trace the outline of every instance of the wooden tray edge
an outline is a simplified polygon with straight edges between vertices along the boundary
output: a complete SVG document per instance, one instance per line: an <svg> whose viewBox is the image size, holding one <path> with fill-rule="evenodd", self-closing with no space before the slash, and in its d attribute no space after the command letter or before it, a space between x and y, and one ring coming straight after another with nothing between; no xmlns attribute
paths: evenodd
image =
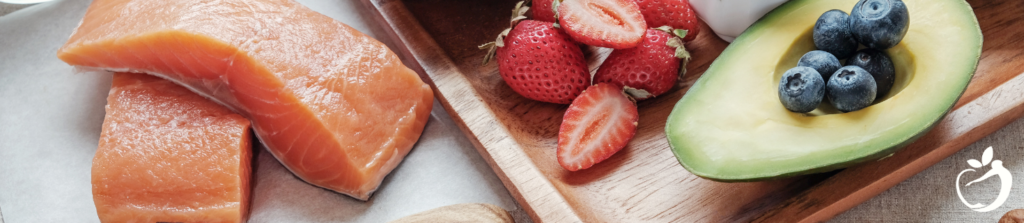
<svg viewBox="0 0 1024 223"><path fill-rule="evenodd" d="M374 18L384 29L392 40L397 41L398 53L414 61L406 61L406 65L417 71L424 80L430 84L438 100L496 174L513 197L535 222L582 222L565 199L522 150L520 145L511 137L485 137L489 136L511 136L510 131L496 122L497 118L474 91L458 91L454 89L473 89L462 72L451 60L429 34L421 27L419 23L400 0L361 0L366 7L374 12ZM493 155L499 153L504 157L514 157L509 159L495 160ZM466 120L462 114L477 114L477 118ZM506 170L515 171L516 175L505 174ZM465 103L454 105L450 101L459 101ZM450 86L437 87L438 83Z"/></svg>

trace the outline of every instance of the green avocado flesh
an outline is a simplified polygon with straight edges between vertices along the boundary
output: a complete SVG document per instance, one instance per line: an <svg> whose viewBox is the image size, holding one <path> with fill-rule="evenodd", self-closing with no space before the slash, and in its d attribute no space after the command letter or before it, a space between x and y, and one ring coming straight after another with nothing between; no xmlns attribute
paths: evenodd
<svg viewBox="0 0 1024 223"><path fill-rule="evenodd" d="M730 45L722 53L676 105L667 120L666 133L671 149L681 164L695 175L719 181L750 181L821 172L847 167L859 162L884 158L923 135L949 111L965 90L977 66L982 46L982 33L972 9L964 0L904 0L910 15L909 31L900 44L887 51L895 64L897 78L891 92L865 109L848 113L836 112L827 102L809 114L792 113L785 109L779 100L777 89L780 78L785 71L796 66L798 60L804 53L815 49L811 35L816 19L827 10L838 9L849 12L858 0L793 0L775 9L750 27Z"/></svg>

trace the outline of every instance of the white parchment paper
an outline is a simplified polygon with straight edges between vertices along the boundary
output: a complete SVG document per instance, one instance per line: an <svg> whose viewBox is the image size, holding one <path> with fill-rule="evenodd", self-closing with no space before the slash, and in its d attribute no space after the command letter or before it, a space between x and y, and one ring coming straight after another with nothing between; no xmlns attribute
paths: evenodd
<svg viewBox="0 0 1024 223"><path fill-rule="evenodd" d="M89 0L64 0L32 6L0 17L0 223L41 222L98 222L92 201L90 179L91 161L96 149L110 82L110 74L103 72L77 72L56 58L56 51L67 39L84 14ZM528 218L443 109L435 102L431 118L420 141L402 164L390 175L369 201L363 202L306 184L296 179L262 148L257 148L251 222L384 222L426 210L452 204L474 202L495 204L512 212L518 222L529 222ZM857 207L836 217L835 222L993 222L1009 210L1024 207L1024 119L1018 121ZM955 191L956 174L969 167L967 159L981 159L982 153L989 146L994 146L994 159L1001 160L1013 175L1013 187L1009 199L998 210L982 213L973 211L961 203ZM389 46L394 47L358 0L299 0L303 4L377 38ZM998 178L963 188L964 197L973 203L990 203L999 187ZM989 169L984 167L961 180L973 180Z"/></svg>
<svg viewBox="0 0 1024 223"><path fill-rule="evenodd" d="M64 44L83 16L90 0L65 0L35 5L0 17L0 206L3 212L1 222L99 222L92 202L90 178L91 161L96 149L110 83L110 74L105 72L77 72L56 57L57 49ZM528 217L510 196L499 180L436 100L435 105L422 137L410 154L388 177L369 201L363 202L304 183L282 167L268 152L259 147L257 155L250 222L384 222L441 206L470 202L495 204L510 211L521 222L529 222ZM306 6L345 23L378 39L393 48L393 44L373 21L359 0L299 0Z"/></svg>

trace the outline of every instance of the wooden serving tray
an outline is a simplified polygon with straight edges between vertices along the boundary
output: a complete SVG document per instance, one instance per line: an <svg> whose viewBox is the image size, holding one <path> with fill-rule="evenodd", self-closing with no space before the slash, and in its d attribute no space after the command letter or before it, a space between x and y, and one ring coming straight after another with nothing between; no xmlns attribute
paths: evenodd
<svg viewBox="0 0 1024 223"><path fill-rule="evenodd" d="M577 172L567 172L557 164L555 152L558 128L566 106L532 101L517 95L503 82L494 63L480 66L485 51L476 49L478 45L491 41L502 30L508 27L509 16L516 0L363 0L369 9L379 13L376 19L399 45L396 51L431 84L442 104L524 209L536 222L726 222L743 221L776 222L824 221L859 204L934 164L1024 115L1024 60L1024 41L1019 41L1024 31L1024 2L1012 0L971 0L985 37L982 56L974 78L956 106L933 130L911 145L885 160L867 163L836 172L769 181L746 183L721 183L694 176L681 167L669 149L664 133L665 121L673 106L728 44L712 34L706 24L696 40L686 45L694 57L682 82L671 93L638 103L640 118L637 135L627 147L607 160L589 169ZM593 72L607 55L608 51L590 47L585 52Z"/></svg>

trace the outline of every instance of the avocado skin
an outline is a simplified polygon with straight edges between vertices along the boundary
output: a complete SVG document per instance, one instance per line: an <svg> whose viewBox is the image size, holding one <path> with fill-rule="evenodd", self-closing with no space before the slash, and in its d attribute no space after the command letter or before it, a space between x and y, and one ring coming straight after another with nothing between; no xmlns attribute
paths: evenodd
<svg viewBox="0 0 1024 223"><path fill-rule="evenodd" d="M694 173L696 175L702 178L714 181L730 183L737 182L753 182L778 179L819 173L823 173L846 168L851 167L864 162L882 160L891 156L896 152L910 144L923 136L935 126L933 125L926 130L918 134L912 136L902 143L891 146L872 155L852 160L845 162L828 165L813 167L803 171L777 174L768 176L741 178L731 178L713 177L706 175L698 174ZM683 165L683 167L692 173L695 170Z"/></svg>
<svg viewBox="0 0 1024 223"><path fill-rule="evenodd" d="M952 13L960 13L957 21L966 33L960 37L970 40L962 43L964 50L956 50L962 55L959 61L963 62L953 67L957 74L949 77L959 79L958 84L947 86L950 94L946 94L941 97L953 100L944 100L940 103L933 103L936 107L927 111L927 117L915 119L915 123L920 123L919 128L911 134L900 134L898 138L894 137L884 143L874 143L868 155L843 157L841 161L828 163L803 161L804 165L799 169L779 169L761 166L760 170L747 173L730 172L725 174L716 168L731 168L736 165L744 165L744 163L718 164L709 167L706 161L695 160L686 156L700 151L692 147L701 144L692 142L704 140L704 138L692 138L688 135L679 133L689 133L694 131L687 128L673 128L677 125L690 125L694 118L679 118L689 116L693 117L692 113L705 114L689 108L704 107L690 105L707 105L706 101L715 101L714 98L695 99L694 92L703 92L716 88L723 80L712 78L717 75L725 75L719 70L732 71L737 69L726 68L722 58L734 57L750 50L745 48L732 49L738 42L740 45L761 39L762 36L740 35L698 80L675 106L669 115L666 127L667 139L672 151L682 166L693 174L706 179L722 182L748 182L777 179L801 175L827 172L852 166L868 161L880 160L893 155L897 151L925 135L941 120L948 114L963 94L972 77L980 59L982 40L981 30L969 5L962 1L954 0L939 0L944 4L953 5L950 9ZM793 0L773 10L748 29L748 34L752 30L764 29L765 20L774 21L792 14L794 10L809 4L833 1ZM970 20L966 20L963 16L970 16ZM736 62L726 58L725 61ZM928 52L917 52L923 54Z"/></svg>

